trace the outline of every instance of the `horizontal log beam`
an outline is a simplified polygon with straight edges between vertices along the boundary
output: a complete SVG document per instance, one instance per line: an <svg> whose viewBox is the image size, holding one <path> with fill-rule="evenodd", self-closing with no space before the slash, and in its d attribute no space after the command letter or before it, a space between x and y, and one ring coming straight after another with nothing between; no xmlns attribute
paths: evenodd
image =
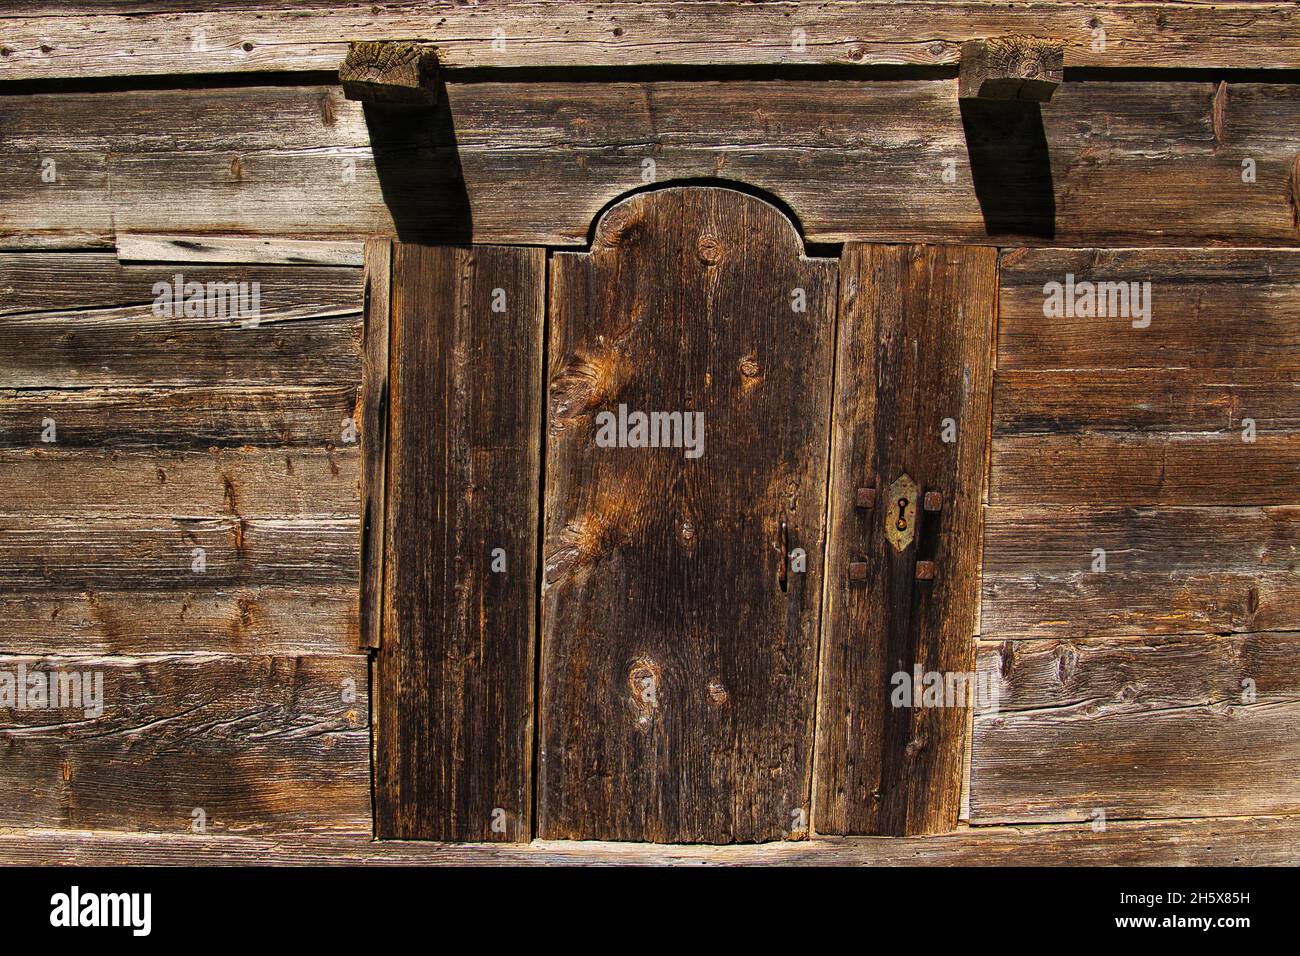
<svg viewBox="0 0 1300 956"><path fill-rule="evenodd" d="M1300 68L1300 6L1282 3L1220 6L1166 3L1123 4L1099 8L1058 1L1011 6L985 2L848 2L751 4L735 0L689 3L676 0L622 1L576 11L570 4L551 2L376 8L185 12L142 17L112 14L3 17L0 79L294 71L336 71L352 39L418 41L436 44L442 68L677 65L952 65L958 62L963 41L1026 33L1059 38L1073 67Z"/></svg>

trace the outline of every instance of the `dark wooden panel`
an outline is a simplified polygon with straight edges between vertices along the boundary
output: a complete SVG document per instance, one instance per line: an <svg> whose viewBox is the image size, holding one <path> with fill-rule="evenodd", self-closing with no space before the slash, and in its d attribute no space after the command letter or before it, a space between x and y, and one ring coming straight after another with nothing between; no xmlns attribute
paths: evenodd
<svg viewBox="0 0 1300 956"><path fill-rule="evenodd" d="M311 654L347 654L358 649L358 596L354 583L337 585L305 588L292 585L265 587L256 584L229 587L158 590L5 591L0 597L0 627L4 653L125 655L182 652L253 653L282 657Z"/></svg>
<svg viewBox="0 0 1300 956"><path fill-rule="evenodd" d="M1097 645L1044 642L1007 643L981 648L978 666L999 684L999 709L976 713L972 762L971 822L1089 820L1098 809L1108 818L1224 816L1296 812L1300 807L1300 791L1295 784L1295 767L1300 755L1300 633L1159 639L1147 638Z"/></svg>
<svg viewBox="0 0 1300 956"><path fill-rule="evenodd" d="M1019 6L940 2L829 2L806 7L759 6L734 0L661 2L611 2L580 10L556 2L439 4L434 11L401 3L379 7L276 9L243 14L227 9L157 17L104 14L10 18L4 27L9 55L1 62L0 79L265 71L334 71L342 60L350 37L384 40L424 39L437 44L440 62L450 67L663 65L668 64L956 64L962 40L1017 34L1048 36L1062 41L1070 66L1238 67L1293 68L1300 64L1300 16L1291 4L1231 6L1192 4L1125 4L1086 9L1064 2L1040 2ZM193 35L202 30L207 42L196 51ZM1105 29L1106 43L1095 43L1096 27ZM797 46L795 31L803 31L805 43Z"/></svg>
<svg viewBox="0 0 1300 956"><path fill-rule="evenodd" d="M995 637L1094 637L1142 634L1224 633L1300 629L1300 507L1080 508L1031 506L991 508L986 518L982 614L982 633ZM1094 571L1098 549L1105 550L1105 572Z"/></svg>
<svg viewBox="0 0 1300 956"><path fill-rule="evenodd" d="M393 248L388 494L382 643L376 669L376 823L379 836L453 840L528 840L531 834L531 776L541 413L541 374L545 253L541 249L428 247L399 244ZM492 570L496 548L504 551L505 572Z"/></svg>
<svg viewBox="0 0 1300 956"><path fill-rule="evenodd" d="M1295 370L1223 369L1051 371L1000 371L995 382L991 477L991 503L1001 506L1038 503L1093 505L1260 505L1294 503L1300 498L1300 375Z"/></svg>
<svg viewBox="0 0 1300 956"><path fill-rule="evenodd" d="M429 241L472 235L477 241L586 245L591 220L606 204L644 182L646 160L654 160L653 178L723 177L767 189L791 206L811 240L978 241L1017 233L1005 222L1020 219L1025 241L1082 244L1222 243L1289 245L1300 243L1291 196L1300 87L1287 84L1228 84L1226 97L1210 82L1072 82L1063 84L1048 107L1001 116L963 116L953 80L896 80L449 83L446 108L368 127L359 103L345 101L338 87L269 87L152 91L145 107L132 91L7 96L5 115L13 117L0 172L0 206L5 212L3 245L110 244L122 232L357 238L380 232ZM41 184L41 160L58 157L59 183ZM1241 161L1256 163L1256 182L1243 183Z"/></svg>
<svg viewBox="0 0 1300 956"><path fill-rule="evenodd" d="M1002 268L998 363L1000 369L1245 368L1295 369L1300 366L1300 252L1289 250L1178 249L1122 250L1074 249L1017 250L1002 257ZM1071 273L1076 282L1150 282L1151 304L1150 327L1134 328L1132 316L1045 316L1046 283L1064 283Z"/></svg>
<svg viewBox="0 0 1300 956"><path fill-rule="evenodd" d="M0 832L0 862L17 865L119 866L124 865L250 865L595 866L613 864L648 866L1137 866L1294 866L1300 863L1300 816L1274 816L1232 819L1136 821L1118 821L1095 833L1090 826L978 827L940 836L901 838L825 838L806 841L724 846L589 843L581 841L535 841L529 844L457 844L408 841L371 841L360 835L249 836L35 830Z"/></svg>
<svg viewBox="0 0 1300 956"><path fill-rule="evenodd" d="M989 412L997 278L996 253L993 249L914 246L846 246L841 278L830 515L813 820L818 833L915 835L954 829L958 818L967 707L893 707L895 672L969 673L977 625L982 497ZM885 538L885 526L899 515L887 489L904 473L926 491L942 494L943 510L906 519L921 525L913 543L900 554ZM935 561L938 575L931 581L915 580L917 558ZM877 488L876 506L869 509L855 506L857 488ZM866 563L863 580L850 580L850 563ZM952 419L952 442L943 440L947 420Z"/></svg>
<svg viewBox="0 0 1300 956"><path fill-rule="evenodd" d="M4 708L0 713L6 772L0 776L0 826L191 832L195 809L202 810L208 832L251 831L368 831L370 818L366 662L365 657L252 657L200 654L139 657L5 657L2 671L16 676L22 667L28 674L89 674L92 684L102 681L102 715L87 720L84 708Z"/></svg>
<svg viewBox="0 0 1300 956"><path fill-rule="evenodd" d="M625 199L601 219L591 253L556 255L552 272L543 600L542 731L538 787L542 836L717 843L797 838L807 830L837 266L834 261L807 259L794 226L774 207L739 192L714 188L670 188ZM683 447L597 447L597 415L620 409L703 415L700 455ZM780 579L782 522L791 548L807 550L807 570ZM800 289L807 311L793 309Z"/></svg>

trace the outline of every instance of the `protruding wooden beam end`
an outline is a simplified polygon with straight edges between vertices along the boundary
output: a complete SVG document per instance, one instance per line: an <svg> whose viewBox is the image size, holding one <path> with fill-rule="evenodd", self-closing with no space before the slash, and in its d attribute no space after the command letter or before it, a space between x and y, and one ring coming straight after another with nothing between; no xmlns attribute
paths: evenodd
<svg viewBox="0 0 1300 956"><path fill-rule="evenodd" d="M1037 102L1047 102L1063 78L1064 46L1060 41L1023 36L1008 36L996 38L969 40L962 43L959 76L959 97L963 99L1014 100Z"/></svg>
<svg viewBox="0 0 1300 956"><path fill-rule="evenodd" d="M429 44L393 41L351 42L348 53L338 71L346 98L365 102L398 105L433 106L437 101L438 58L435 47Z"/></svg>

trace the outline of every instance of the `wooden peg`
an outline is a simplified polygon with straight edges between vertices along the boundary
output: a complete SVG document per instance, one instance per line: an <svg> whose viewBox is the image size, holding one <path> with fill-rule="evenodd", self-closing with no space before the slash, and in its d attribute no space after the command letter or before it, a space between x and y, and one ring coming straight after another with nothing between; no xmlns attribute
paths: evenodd
<svg viewBox="0 0 1300 956"><path fill-rule="evenodd" d="M1063 78L1064 44L1058 41L1022 36L1008 36L988 39L968 40L962 44L959 74L959 98L966 99L1011 100L1047 102Z"/></svg>
<svg viewBox="0 0 1300 956"><path fill-rule="evenodd" d="M429 44L383 41L351 42L347 55L339 69L339 76L347 99L392 105L433 106L437 100L438 59L435 48Z"/></svg>

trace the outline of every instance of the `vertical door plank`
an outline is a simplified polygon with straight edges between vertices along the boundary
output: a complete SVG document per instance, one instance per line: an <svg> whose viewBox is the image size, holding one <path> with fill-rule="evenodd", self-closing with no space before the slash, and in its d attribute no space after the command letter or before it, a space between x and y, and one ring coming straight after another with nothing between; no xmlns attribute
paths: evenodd
<svg viewBox="0 0 1300 956"><path fill-rule="evenodd" d="M362 457L361 476L362 527L361 546L360 631L362 648L379 648L382 628L383 547L386 461L390 302L392 239L372 236L364 244L365 277L361 404L359 424Z"/></svg>
<svg viewBox="0 0 1300 956"><path fill-rule="evenodd" d="M941 832L955 827L960 803L963 747L969 711L963 706L896 707L891 700L898 672L970 673L977 628L979 559L996 303L996 251L987 247L849 245L843 255L827 565L815 770L814 827L820 833L901 835ZM906 472L921 490L942 492L942 511L922 513L914 542L900 554L885 538L885 524L898 518L888 487ZM874 508L857 507L857 488L877 488ZM935 561L935 580L916 580L917 560ZM952 419L954 442L944 442L945 419ZM850 580L850 564L858 564L856 580Z"/></svg>
<svg viewBox="0 0 1300 956"><path fill-rule="evenodd" d="M379 837L465 841L531 838L531 766L541 413L541 363L545 251L503 247L443 248L395 243L392 250L389 462L382 646L376 660L376 823Z"/></svg>
<svg viewBox="0 0 1300 956"><path fill-rule="evenodd" d="M552 260L543 594L539 823L544 838L726 843L803 837L808 815L837 270L835 261L805 258L798 232L778 210L756 198L725 189L678 187L637 195L613 207L599 222L591 253L556 255ZM682 447L607 447L597 443L600 414L625 411L703 413L703 454L689 458ZM784 518L789 549L806 549L807 569L789 571L782 591L780 529Z"/></svg>

